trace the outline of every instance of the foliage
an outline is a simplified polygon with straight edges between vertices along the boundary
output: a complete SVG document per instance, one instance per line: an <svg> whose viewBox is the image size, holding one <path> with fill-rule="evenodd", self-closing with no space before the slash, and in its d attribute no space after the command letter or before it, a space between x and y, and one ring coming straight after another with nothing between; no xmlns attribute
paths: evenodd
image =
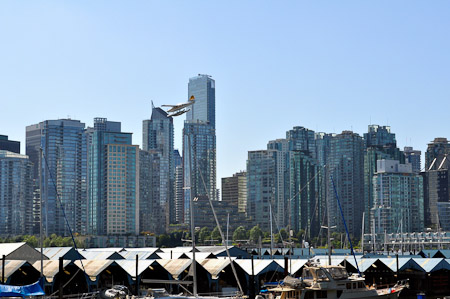
<svg viewBox="0 0 450 299"><path fill-rule="evenodd" d="M215 227L213 231L211 233L211 238L214 240L218 240L219 243L223 241L222 240L218 227ZM226 239L226 236L225 237Z"/></svg>
<svg viewBox="0 0 450 299"><path fill-rule="evenodd" d="M257 225L252 228L249 233L249 239L254 243L260 242L259 241L260 236L262 238L264 235L260 227Z"/></svg>
<svg viewBox="0 0 450 299"><path fill-rule="evenodd" d="M44 247L74 247L73 241L71 237L66 237L58 236L55 234L53 234L44 238ZM21 236L15 236L3 238L0 238L0 243L10 243L25 242L32 247L35 248L39 246L39 237L32 235L25 235ZM82 247L82 242L75 240L77 247Z"/></svg>
<svg viewBox="0 0 450 299"><path fill-rule="evenodd" d="M199 235L199 241L202 243L206 243L204 242L208 239L210 239L211 235L210 231L208 227L204 227L200 230Z"/></svg>
<svg viewBox="0 0 450 299"><path fill-rule="evenodd" d="M235 241L242 240L246 240L247 238L247 233L246 229L242 226L240 226L234 231L233 236L233 240Z"/></svg>

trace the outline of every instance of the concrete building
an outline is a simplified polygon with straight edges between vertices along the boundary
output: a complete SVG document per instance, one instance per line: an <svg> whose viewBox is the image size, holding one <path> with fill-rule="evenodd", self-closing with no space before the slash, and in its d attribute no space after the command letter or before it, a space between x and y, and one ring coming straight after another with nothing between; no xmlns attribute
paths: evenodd
<svg viewBox="0 0 450 299"><path fill-rule="evenodd" d="M414 150L413 147L411 147L405 146L404 149L405 161L411 164L412 164L412 171L417 173L421 172L421 151L419 150Z"/></svg>
<svg viewBox="0 0 450 299"><path fill-rule="evenodd" d="M236 173L231 177L222 178L222 201L227 202L231 205L237 206L239 213L246 213L247 203L247 179L246 172L242 171L237 173Z"/></svg>
<svg viewBox="0 0 450 299"><path fill-rule="evenodd" d="M91 145L89 151L89 171L88 222L88 233L92 235L139 235L139 147L132 144L132 133L124 133L117 130L121 128L114 122L109 122L104 118L95 118Z"/></svg>

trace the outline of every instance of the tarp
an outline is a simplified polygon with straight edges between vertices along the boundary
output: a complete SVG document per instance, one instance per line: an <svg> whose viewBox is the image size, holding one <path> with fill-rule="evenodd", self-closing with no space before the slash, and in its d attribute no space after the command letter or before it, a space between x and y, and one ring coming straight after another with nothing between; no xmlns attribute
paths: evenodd
<svg viewBox="0 0 450 299"><path fill-rule="evenodd" d="M45 295L45 294L41 286L39 281L33 284L23 286L5 285L0 285L0 297L15 297L19 296L23 297L28 296L41 296Z"/></svg>

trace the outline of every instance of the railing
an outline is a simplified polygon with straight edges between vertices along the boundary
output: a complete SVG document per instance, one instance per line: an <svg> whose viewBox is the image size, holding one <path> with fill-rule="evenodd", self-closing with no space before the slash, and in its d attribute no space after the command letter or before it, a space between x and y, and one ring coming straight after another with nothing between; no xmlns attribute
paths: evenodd
<svg viewBox="0 0 450 299"><path fill-rule="evenodd" d="M98 298L99 293L98 291L96 292L83 293L73 294L63 295L63 298L66 299L94 299ZM59 298L58 294L57 296L45 296L44 299L57 299Z"/></svg>

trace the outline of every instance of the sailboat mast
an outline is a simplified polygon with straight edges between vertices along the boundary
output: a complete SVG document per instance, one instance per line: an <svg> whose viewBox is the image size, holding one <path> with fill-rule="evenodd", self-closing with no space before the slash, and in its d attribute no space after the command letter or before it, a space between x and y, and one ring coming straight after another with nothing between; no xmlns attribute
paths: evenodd
<svg viewBox="0 0 450 299"><path fill-rule="evenodd" d="M39 178L40 198L40 227L39 231L40 239L40 274L41 280L43 277L43 226L43 186L42 182L43 176L42 178L43 158L43 150L41 146L40 148L40 169Z"/></svg>
<svg viewBox="0 0 450 299"><path fill-rule="evenodd" d="M271 203L269 206L269 210L270 216L269 214L270 224L270 234L271 246L270 250L271 252L270 254L272 258L273 248L273 238L272 221L272 214Z"/></svg>
<svg viewBox="0 0 450 299"><path fill-rule="evenodd" d="M189 184L188 188L189 192L190 208L190 223L191 229L192 245L193 257L191 266L193 271L192 273L193 277L193 294L196 298L197 296L197 285L196 264L196 259L195 254L196 250L195 245L195 234L194 215L193 210L194 200L192 196L192 188L191 184L192 180L192 169L191 165L192 153L191 147L190 136L188 136L189 162L188 160L189 174Z"/></svg>

